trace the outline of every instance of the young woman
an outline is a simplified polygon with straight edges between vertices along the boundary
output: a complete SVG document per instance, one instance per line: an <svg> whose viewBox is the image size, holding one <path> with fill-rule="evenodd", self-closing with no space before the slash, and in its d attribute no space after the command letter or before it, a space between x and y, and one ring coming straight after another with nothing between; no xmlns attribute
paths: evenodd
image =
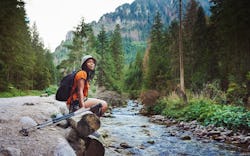
<svg viewBox="0 0 250 156"><path fill-rule="evenodd" d="M93 78L95 73L96 59L94 58L90 55L87 55L83 57L82 62L82 67L81 65L82 70L80 71L75 75L74 82L71 93L71 96L69 97L67 101L67 105L69 109L70 113L75 111L79 109L80 108L88 108L92 106L100 103L102 104L102 108L101 112L102 114L107 110L108 106L106 102L106 101L100 99L92 98L88 98L88 91L90 87L90 82Z"/></svg>

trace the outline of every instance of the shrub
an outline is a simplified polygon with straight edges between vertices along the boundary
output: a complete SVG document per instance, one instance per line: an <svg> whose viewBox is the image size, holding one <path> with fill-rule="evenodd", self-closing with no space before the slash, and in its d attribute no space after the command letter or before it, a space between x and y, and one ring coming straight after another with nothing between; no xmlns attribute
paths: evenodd
<svg viewBox="0 0 250 156"><path fill-rule="evenodd" d="M217 103L224 104L228 103L227 102L226 95L226 93L220 90L220 82L217 80L215 80L211 83L209 83L205 84L204 88L202 92L202 94L203 96L213 100Z"/></svg>
<svg viewBox="0 0 250 156"><path fill-rule="evenodd" d="M231 82L229 85L228 90L227 88L226 98L227 96L227 101L232 104L241 105L243 105L244 104L243 99L243 97L244 99L247 93L247 89L246 86L242 85L238 85L237 83Z"/></svg>
<svg viewBox="0 0 250 156"><path fill-rule="evenodd" d="M56 85L51 85L53 86L50 86L43 91L49 95L54 94L55 94L58 88Z"/></svg>

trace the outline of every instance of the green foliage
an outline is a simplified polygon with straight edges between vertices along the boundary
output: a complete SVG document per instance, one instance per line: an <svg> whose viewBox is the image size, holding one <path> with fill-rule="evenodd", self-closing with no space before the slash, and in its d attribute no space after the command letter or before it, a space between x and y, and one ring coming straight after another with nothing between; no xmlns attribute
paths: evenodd
<svg viewBox="0 0 250 156"><path fill-rule="evenodd" d="M146 46L146 42L144 41L132 41L131 39L123 38L123 47L124 51L125 65L127 65L134 61L136 58L137 52L145 52Z"/></svg>
<svg viewBox="0 0 250 156"><path fill-rule="evenodd" d="M7 91L1 92L0 93L0 97L3 98L11 97L22 96L30 95L34 96L38 96L42 94L43 92L44 91L34 90L23 90L17 89L13 87L10 87Z"/></svg>
<svg viewBox="0 0 250 156"><path fill-rule="evenodd" d="M52 78L54 78L52 74L54 70L53 68L52 57L47 57L46 52L50 53L46 50L45 50L38 33L36 29L36 25L29 29L25 11L24 6L24 2L21 0L2 0L0 7L0 35L0 75L1 73L0 82L0 91L8 91L8 86L13 86L18 89L24 90L37 89L42 89L47 88L49 84L53 82Z"/></svg>
<svg viewBox="0 0 250 156"><path fill-rule="evenodd" d="M217 51L220 64L219 68L221 75L220 79L222 79L222 85L223 89L227 90L230 79L229 75L233 75L237 77L234 82L240 84L245 83L246 79L245 75L250 69L250 56L249 54L250 50L248 46L249 42L248 41L250 37L249 24L250 19L249 15L249 11L250 1L246 0L242 0L237 3L235 1L229 0L219 1L221 0L211 0L215 4L211 8L212 14L211 19L215 32L214 34L216 38L217 42L215 49ZM245 20L239 20L240 18Z"/></svg>
<svg viewBox="0 0 250 156"><path fill-rule="evenodd" d="M183 106L182 107L181 102L179 98L175 96L172 95L167 98L163 98L157 101L156 105L154 106L153 110L155 113L164 115L171 118L177 118L181 117L181 111L180 111Z"/></svg>
<svg viewBox="0 0 250 156"><path fill-rule="evenodd" d="M248 71L246 75L247 80L250 81L250 71Z"/></svg>
<svg viewBox="0 0 250 156"><path fill-rule="evenodd" d="M196 120L200 122L205 125L210 125L221 126L226 127L230 129L250 129L250 112L246 109L243 107L239 107L227 105L216 104L211 100L201 98L197 99L191 99L188 105L184 107L185 106L180 106L177 101L170 98L166 99L163 99L158 101L157 105L154 108L155 112L160 113L169 117L175 118L179 120L189 121ZM162 112L160 111L163 110Z"/></svg>
<svg viewBox="0 0 250 156"><path fill-rule="evenodd" d="M168 48L169 44L169 36L168 32L164 34L162 21L159 12L155 17L154 23L151 30L150 37L150 45L148 55L148 62L146 67L145 78L145 84L144 82L145 89L153 89L161 91L159 92L165 91L167 80L170 79L170 69L169 67L170 61Z"/></svg>
<svg viewBox="0 0 250 156"><path fill-rule="evenodd" d="M156 104L153 108L154 113L157 114L161 114L163 109L165 108L167 104L166 101L162 100L158 100L156 103Z"/></svg>
<svg viewBox="0 0 250 156"><path fill-rule="evenodd" d="M127 69L124 80L124 89L129 92L129 96L134 99L138 97L142 88L143 71L142 66L142 61L143 57L142 52L137 52L136 58L134 62L130 63L130 64Z"/></svg>
<svg viewBox="0 0 250 156"><path fill-rule="evenodd" d="M56 92L58 88L56 85L51 85L42 92L44 92L48 94L49 95L56 94Z"/></svg>
<svg viewBox="0 0 250 156"><path fill-rule="evenodd" d="M202 93L203 96L208 98L211 99L217 103L222 104L226 104L227 102L226 93L221 90L219 84L220 86L220 82L218 80L214 80L213 82L205 84L203 88Z"/></svg>
<svg viewBox="0 0 250 156"><path fill-rule="evenodd" d="M100 32L97 37L97 46L96 50L97 54L99 54L100 57L99 58L97 69L98 73L97 74L97 84L100 86L105 86L107 81L107 74L109 74L109 66L108 68L109 62L108 64L109 58L108 40L108 37L105 30L104 26L102 26L102 28Z"/></svg>
<svg viewBox="0 0 250 156"><path fill-rule="evenodd" d="M226 95L227 99L228 102L234 104L243 106L242 105L244 104L243 99L243 97L244 99L247 93L247 90L245 86L237 85L239 84L231 82L228 87Z"/></svg>

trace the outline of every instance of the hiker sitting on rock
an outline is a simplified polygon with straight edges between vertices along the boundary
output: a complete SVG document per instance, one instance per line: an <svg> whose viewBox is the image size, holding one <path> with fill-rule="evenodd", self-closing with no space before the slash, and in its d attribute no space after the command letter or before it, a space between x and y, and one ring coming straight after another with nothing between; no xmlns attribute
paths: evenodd
<svg viewBox="0 0 250 156"><path fill-rule="evenodd" d="M97 116L100 116L107 110L108 106L106 102L106 101L100 99L92 98L87 98L90 85L90 81L93 79L95 72L96 59L94 58L90 55L87 55L83 57L82 61L82 65L81 68L83 69L76 73L74 80L74 81L70 96L67 101L67 105L70 113L75 111L79 109L80 108L88 108L99 103L103 104L102 105L101 111L98 113L101 113Z"/></svg>

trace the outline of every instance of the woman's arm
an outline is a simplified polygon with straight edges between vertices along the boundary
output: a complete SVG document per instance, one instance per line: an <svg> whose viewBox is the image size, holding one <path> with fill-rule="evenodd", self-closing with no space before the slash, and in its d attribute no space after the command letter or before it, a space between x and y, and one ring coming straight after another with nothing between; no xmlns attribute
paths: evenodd
<svg viewBox="0 0 250 156"><path fill-rule="evenodd" d="M84 79L80 79L79 81L78 79L78 90L79 104L80 108L83 107L85 108L84 99L85 98L83 93L85 81Z"/></svg>

